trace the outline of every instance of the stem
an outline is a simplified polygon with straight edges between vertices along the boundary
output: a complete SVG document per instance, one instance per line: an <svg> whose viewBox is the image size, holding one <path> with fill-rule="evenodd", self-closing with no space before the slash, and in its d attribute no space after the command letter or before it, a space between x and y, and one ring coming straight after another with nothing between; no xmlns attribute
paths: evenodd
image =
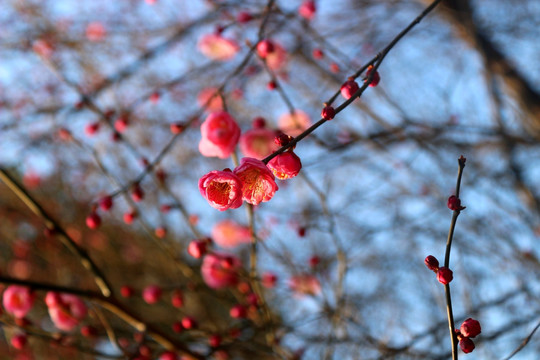
<svg viewBox="0 0 540 360"><path fill-rule="evenodd" d="M452 360L458 360L458 344L455 329L451 298L450 285L445 283L445 293L448 322L452 346ZM448 235L447 240L445 254L444 266L449 269L450 255L452 242L456 223L461 210L459 209L454 210ZM462 176L465 165L465 159L462 155L458 160L459 166L456 187L456 196L459 200L459 194Z"/></svg>

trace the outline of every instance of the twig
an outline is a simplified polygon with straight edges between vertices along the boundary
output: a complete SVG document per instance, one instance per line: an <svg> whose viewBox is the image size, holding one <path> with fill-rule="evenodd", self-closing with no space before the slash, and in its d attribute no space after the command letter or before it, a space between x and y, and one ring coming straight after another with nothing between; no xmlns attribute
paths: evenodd
<svg viewBox="0 0 540 360"><path fill-rule="evenodd" d="M393 47L416 25L436 7L442 0L436 0L431 4L403 30L377 55L358 70L352 77L356 78L366 70L369 65L373 65L373 69L362 86L347 100L335 109L335 113L336 115L343 110L357 98L359 98L367 88L371 82L376 71L386 56ZM295 146L299 142L328 120L320 119L320 120L307 129L288 143L265 158L262 161L266 164L274 157L284 152L288 149ZM339 90L325 103L329 105L339 96Z"/></svg>
<svg viewBox="0 0 540 360"><path fill-rule="evenodd" d="M524 348L529 342L535 333L540 327L540 322L538 322L538 323L535 327L531 332L515 350L507 357L502 360L508 360L510 359Z"/></svg>
<svg viewBox="0 0 540 360"><path fill-rule="evenodd" d="M448 322L452 346L452 360L458 360L458 355L457 346L458 346L454 322L453 312L451 300L450 286L449 283L445 285L445 293ZM450 255L452 242L456 223L461 210L459 206L454 210L448 235L447 240L445 254L444 266L449 269ZM456 198L459 199L459 194L463 170L465 166L465 159L462 155L458 160L459 167L456 188Z"/></svg>

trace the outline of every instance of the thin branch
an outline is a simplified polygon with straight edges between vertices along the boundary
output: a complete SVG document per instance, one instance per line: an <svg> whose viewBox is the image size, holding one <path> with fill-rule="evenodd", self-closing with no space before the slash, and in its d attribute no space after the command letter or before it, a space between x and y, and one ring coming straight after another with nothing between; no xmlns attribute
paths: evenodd
<svg viewBox="0 0 540 360"><path fill-rule="evenodd" d="M415 26L437 6L442 0L436 0L430 5L402 31L377 55L358 70L352 77L356 78L362 74L367 69L369 65L373 65L373 69L363 84L349 99L345 101L334 110L336 115L347 107L355 100L361 96L368 87L372 80L374 75L386 56L395 45ZM321 119L320 120L307 129L288 143L262 160L265 164L278 155L293 147L328 120ZM339 90L325 103L329 105L339 96L340 91Z"/></svg>
<svg viewBox="0 0 540 360"><path fill-rule="evenodd" d="M515 350L507 357L502 360L508 360L510 359L523 349L529 342L535 333L540 327L540 320L538 323L531 332Z"/></svg>
<svg viewBox="0 0 540 360"><path fill-rule="evenodd" d="M458 345L456 336L451 298L450 286L449 283L445 285L445 293L448 322L452 346L452 360L458 360L458 352L457 347ZM458 204L456 211L454 210L448 235L447 240L445 254L444 266L449 269L450 255L452 242L456 223L461 210ZM463 170L465 166L465 159L462 155L458 160L459 167L456 186L456 198L459 199L459 194Z"/></svg>

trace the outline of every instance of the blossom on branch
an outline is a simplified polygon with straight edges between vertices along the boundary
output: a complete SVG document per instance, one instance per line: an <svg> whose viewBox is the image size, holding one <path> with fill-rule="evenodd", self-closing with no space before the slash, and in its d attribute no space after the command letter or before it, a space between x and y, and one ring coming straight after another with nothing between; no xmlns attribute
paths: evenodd
<svg viewBox="0 0 540 360"><path fill-rule="evenodd" d="M230 171L220 171L214 170L200 178L198 185L200 193L208 202L211 206L221 211L224 211L230 208L233 209L240 207L242 204L242 189L243 187L241 179L235 174Z"/></svg>
<svg viewBox="0 0 540 360"><path fill-rule="evenodd" d="M87 314L87 308L84 302L77 296L70 294L52 292L48 292L45 299L46 304L48 308L49 314L53 322L58 329L66 331L70 331L74 329Z"/></svg>
<svg viewBox="0 0 540 360"><path fill-rule="evenodd" d="M222 111L212 113L208 116L201 126L201 130L202 138L199 144L199 149L202 155L209 157L218 157L223 159L229 157L233 151L239 139L241 131L235 119L227 112Z"/></svg>
<svg viewBox="0 0 540 360"><path fill-rule="evenodd" d="M242 199L253 205L257 205L262 202L266 202L270 200L278 189L274 176L270 170L262 161L252 158L242 158L239 166L233 170L234 172L242 182Z"/></svg>
<svg viewBox="0 0 540 360"><path fill-rule="evenodd" d="M204 55L210 59L215 60L224 61L232 59L238 52L240 48L236 41L226 38L219 34L207 34L202 37L197 44L198 50Z"/></svg>
<svg viewBox="0 0 540 360"><path fill-rule="evenodd" d="M240 260L232 255L217 253L206 254L203 260L201 268L201 273L204 281L209 287L217 289L236 285L238 281L238 272L241 266Z"/></svg>

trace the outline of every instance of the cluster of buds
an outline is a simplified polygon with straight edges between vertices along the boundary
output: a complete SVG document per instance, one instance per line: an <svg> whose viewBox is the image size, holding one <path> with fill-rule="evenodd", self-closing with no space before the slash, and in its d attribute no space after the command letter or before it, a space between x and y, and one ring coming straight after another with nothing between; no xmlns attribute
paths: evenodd
<svg viewBox="0 0 540 360"><path fill-rule="evenodd" d="M424 264L430 269L437 274L437 280L441 283L445 285L449 283L453 280L453 271L446 267L439 267L439 261L434 256L430 255L425 258Z"/></svg>
<svg viewBox="0 0 540 360"><path fill-rule="evenodd" d="M481 333L481 327L479 321L469 318L462 323L460 328L455 330L457 338L459 342L460 347L464 353L469 353L473 351L475 347L474 342L470 339L475 337Z"/></svg>

